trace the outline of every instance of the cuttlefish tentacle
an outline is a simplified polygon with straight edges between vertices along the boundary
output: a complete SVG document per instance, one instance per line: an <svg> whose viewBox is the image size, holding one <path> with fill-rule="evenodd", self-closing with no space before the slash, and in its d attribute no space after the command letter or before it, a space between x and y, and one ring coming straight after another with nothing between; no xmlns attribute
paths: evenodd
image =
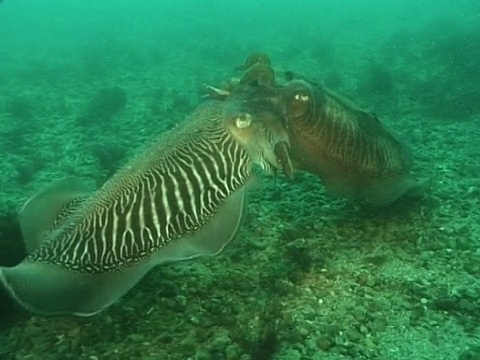
<svg viewBox="0 0 480 360"><path fill-rule="evenodd" d="M67 218L59 222L21 263L13 267L0 267L0 282L18 303L33 312L46 315L65 314L88 316L98 313L132 288L150 269L159 264L219 253L234 236L237 231L243 213L245 192L252 175L252 164L257 163L263 165L274 157L270 136L256 114L242 112L236 102L209 101L193 113L184 127L159 138L146 152L117 173L104 185L76 207L69 209ZM50 219L57 218L56 213L80 193L83 197L83 185L68 189L63 186L58 189L60 197L53 186L41 196L32 198L23 214L23 222L43 232L48 227L45 223L35 224L34 210L39 205L52 207ZM270 163L271 167L279 167L278 163Z"/></svg>

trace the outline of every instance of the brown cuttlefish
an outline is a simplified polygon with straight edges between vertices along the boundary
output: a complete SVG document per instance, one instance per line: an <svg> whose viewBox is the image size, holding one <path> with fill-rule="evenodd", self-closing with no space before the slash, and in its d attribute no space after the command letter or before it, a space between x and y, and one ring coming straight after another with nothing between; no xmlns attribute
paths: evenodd
<svg viewBox="0 0 480 360"><path fill-rule="evenodd" d="M317 175L330 193L345 197L367 206L382 206L390 204L403 196L419 197L424 191L427 183L418 181L411 175L412 159L409 150L386 129L375 115L361 109L353 103L318 84L295 75L291 72L286 72L286 81L279 85L275 81L275 76L269 57L262 53L254 53L248 57L245 64L236 69L248 71L241 81L258 79L264 82L268 78L271 91L271 103L279 107L284 119L284 124L289 135L289 143L279 143L275 148L277 159L287 176L291 178L293 168L306 171ZM228 93L235 91L233 85Z"/></svg>
<svg viewBox="0 0 480 360"><path fill-rule="evenodd" d="M364 111L348 100L313 82L298 78L291 73L287 73L288 82L281 87L282 101L285 107L285 119L291 143L291 155L299 168L318 175L328 191L337 195L348 198L368 206L382 206L390 204L403 196L419 197L427 185L415 179L411 173L412 159L409 150L388 131L374 114Z"/></svg>

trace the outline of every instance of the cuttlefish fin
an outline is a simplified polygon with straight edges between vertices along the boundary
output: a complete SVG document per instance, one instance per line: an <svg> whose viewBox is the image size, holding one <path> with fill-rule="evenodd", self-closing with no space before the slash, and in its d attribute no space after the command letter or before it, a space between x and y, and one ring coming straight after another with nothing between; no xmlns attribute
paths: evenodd
<svg viewBox="0 0 480 360"><path fill-rule="evenodd" d="M230 195L211 219L196 232L184 236L162 247L145 260L137 262L128 267L111 271L89 273L86 268L76 272L67 269L58 264L53 264L37 261L25 261L14 267L6 268L0 266L0 281L16 301L29 311L44 315L69 314L79 316L93 316L116 301L139 282L144 275L156 265L208 255L217 255L230 242L238 230L242 217L244 207L245 187Z"/></svg>
<svg viewBox="0 0 480 360"><path fill-rule="evenodd" d="M29 253L35 250L45 238L47 234L60 224L81 202L93 192L93 187L89 185L84 179L73 177L69 177L54 182L38 192L28 199L21 207L18 212L18 219L26 249Z"/></svg>

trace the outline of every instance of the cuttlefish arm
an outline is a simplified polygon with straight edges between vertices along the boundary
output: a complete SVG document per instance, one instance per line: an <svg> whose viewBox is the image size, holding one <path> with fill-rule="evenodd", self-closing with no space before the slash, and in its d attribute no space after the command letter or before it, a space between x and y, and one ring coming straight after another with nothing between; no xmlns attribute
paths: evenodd
<svg viewBox="0 0 480 360"><path fill-rule="evenodd" d="M247 71L241 79L240 84L257 84L269 88L273 88L275 85L275 74L273 69L268 65L261 63L257 63L249 67Z"/></svg>
<svg viewBox="0 0 480 360"><path fill-rule="evenodd" d="M285 175L289 180L293 180L293 167L289 152L289 144L285 141L281 141L276 143L274 147L274 152L277 159L278 164L281 166L282 170Z"/></svg>
<svg viewBox="0 0 480 360"><path fill-rule="evenodd" d="M226 89L218 88L204 83L203 85L202 83L202 92L205 93L201 96L204 98L212 99L217 100L226 100L230 94L230 91Z"/></svg>
<svg viewBox="0 0 480 360"><path fill-rule="evenodd" d="M275 73L271 65L271 61L268 55L260 52L256 52L249 55L246 60L242 65L236 67L235 70L240 71L246 71L241 79L240 84L260 85L269 88L275 87Z"/></svg>
<svg viewBox="0 0 480 360"><path fill-rule="evenodd" d="M208 84L203 84L202 87L203 97L218 100L225 100L234 92L249 86L258 86L262 88L269 88L271 89L275 87L275 73L273 69L270 65L270 59L267 54L256 52L258 53L253 53L246 59L245 63L235 68L238 71L246 71L240 79L236 78L232 78L218 87L212 86Z"/></svg>
<svg viewBox="0 0 480 360"><path fill-rule="evenodd" d="M274 88L275 84L275 77L274 70L270 67L263 64L253 64L239 81L237 85L237 79L231 79L226 86L217 87L206 84L201 85L203 94L202 97L217 100L225 100L234 92L243 86L258 85L265 88Z"/></svg>
<svg viewBox="0 0 480 360"><path fill-rule="evenodd" d="M235 68L235 70L240 71L244 71L250 69L253 65L258 64L264 65L266 66L270 66L271 62L270 58L267 54L260 52L254 52L249 55L244 63L245 64L240 65Z"/></svg>

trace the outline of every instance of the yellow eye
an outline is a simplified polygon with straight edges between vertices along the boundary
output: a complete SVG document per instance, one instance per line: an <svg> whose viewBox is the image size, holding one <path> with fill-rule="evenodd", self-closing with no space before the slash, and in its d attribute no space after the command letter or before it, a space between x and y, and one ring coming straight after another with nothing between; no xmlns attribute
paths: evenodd
<svg viewBox="0 0 480 360"><path fill-rule="evenodd" d="M248 128L251 125L252 121L252 116L248 113L243 113L245 114L237 115L234 119L234 123L237 128L242 129Z"/></svg>

